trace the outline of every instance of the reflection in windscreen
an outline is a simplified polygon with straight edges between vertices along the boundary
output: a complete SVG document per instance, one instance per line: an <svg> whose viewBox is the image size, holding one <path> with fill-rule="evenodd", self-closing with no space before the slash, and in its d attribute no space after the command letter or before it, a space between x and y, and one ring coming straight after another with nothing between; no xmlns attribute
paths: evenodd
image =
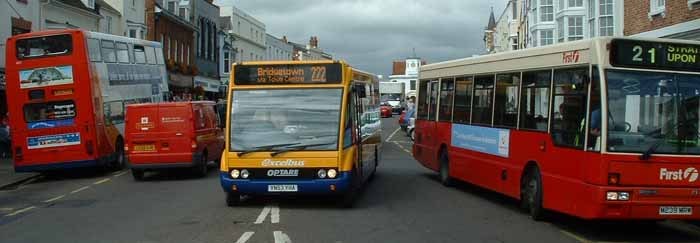
<svg viewBox="0 0 700 243"><path fill-rule="evenodd" d="M255 149L268 146L272 146L271 150L278 150L271 145L279 144L296 144L300 145L315 144L323 144L318 146L308 146L306 150L337 150L342 94L342 89L286 89L282 90L237 90L232 93L231 129L230 134L231 140L230 151L241 151Z"/></svg>
<svg viewBox="0 0 700 243"><path fill-rule="evenodd" d="M677 154L700 154L698 127L700 121L698 117L700 108L700 75L691 75L668 73L612 70L607 72L608 86L609 116L608 123L608 150L612 152L644 152L653 147L654 153Z"/></svg>
<svg viewBox="0 0 700 243"><path fill-rule="evenodd" d="M19 59L35 57L66 54L72 51L72 41L70 35L56 35L54 36L49 36L16 40L16 46L17 56Z"/></svg>

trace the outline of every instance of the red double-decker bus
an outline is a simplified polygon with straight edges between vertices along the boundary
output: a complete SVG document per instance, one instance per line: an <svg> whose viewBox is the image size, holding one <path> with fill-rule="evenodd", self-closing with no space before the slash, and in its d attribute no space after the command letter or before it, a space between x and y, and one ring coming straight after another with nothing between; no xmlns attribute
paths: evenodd
<svg viewBox="0 0 700 243"><path fill-rule="evenodd" d="M168 90L166 72L160 43L79 30L57 30L16 35L7 40L6 64L7 92L15 170L19 172L52 170L81 167L106 166L121 168L124 164L124 108L126 104L161 101Z"/></svg>
<svg viewBox="0 0 700 243"><path fill-rule="evenodd" d="M549 46L433 64L421 67L418 97L418 108L413 155L425 167L439 172L441 183L448 185L458 179L519 199L534 219L541 219L545 208L586 219L700 219L700 181L697 174L700 164L700 42L660 39L598 38Z"/></svg>

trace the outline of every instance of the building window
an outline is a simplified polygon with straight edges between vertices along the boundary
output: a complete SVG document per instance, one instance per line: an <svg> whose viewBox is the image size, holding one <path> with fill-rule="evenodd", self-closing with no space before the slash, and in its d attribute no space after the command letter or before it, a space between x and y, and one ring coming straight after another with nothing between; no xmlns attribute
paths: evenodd
<svg viewBox="0 0 700 243"><path fill-rule="evenodd" d="M409 87L410 85L409 89L412 91L415 91L416 89L416 81L418 80L410 80L410 84Z"/></svg>
<svg viewBox="0 0 700 243"><path fill-rule="evenodd" d="M571 41L583 39L583 17L581 16L573 16L567 18L568 20L568 41Z"/></svg>
<svg viewBox="0 0 700 243"><path fill-rule="evenodd" d="M87 3L88 6L87 7L91 9L95 9L95 0L88 0Z"/></svg>
<svg viewBox="0 0 700 243"><path fill-rule="evenodd" d="M564 20L563 18L559 18L557 22L557 31L558 39L557 43L564 43L566 34L565 36L564 24Z"/></svg>
<svg viewBox="0 0 700 243"><path fill-rule="evenodd" d="M112 17L110 16L106 16L107 27L106 31L111 34L112 32Z"/></svg>
<svg viewBox="0 0 700 243"><path fill-rule="evenodd" d="M178 55L179 51L178 53L178 41L176 40L174 40L173 45L174 47L173 58L175 61L176 62L180 62L181 60L179 56Z"/></svg>
<svg viewBox="0 0 700 243"><path fill-rule="evenodd" d="M568 0L568 6L569 8L574 7L583 7L583 0Z"/></svg>
<svg viewBox="0 0 700 243"><path fill-rule="evenodd" d="M168 5L168 9L167 10L174 13L176 12L178 8L177 6L177 2L175 1L169 1L167 7Z"/></svg>
<svg viewBox="0 0 700 243"><path fill-rule="evenodd" d="M541 14L541 22L550 22L554 20L554 13L553 0L541 0L540 12Z"/></svg>
<svg viewBox="0 0 700 243"><path fill-rule="evenodd" d="M540 42L542 46L553 44L553 30L544 30L540 31Z"/></svg>
<svg viewBox="0 0 700 243"><path fill-rule="evenodd" d="M599 8L600 16L600 22L599 20L600 31L599 36L610 36L614 35L614 25L613 20L614 22L613 11L613 0L600 0L600 10Z"/></svg>
<svg viewBox="0 0 700 243"><path fill-rule="evenodd" d="M223 56L223 63L224 67L223 68L223 73L228 75L231 64L230 52L226 51L224 51Z"/></svg>
<svg viewBox="0 0 700 243"><path fill-rule="evenodd" d="M649 15L652 16L660 14L663 14L665 10L665 0L650 0L650 10Z"/></svg>
<svg viewBox="0 0 700 243"><path fill-rule="evenodd" d="M589 0L588 3L588 21L589 37L591 38L596 36L596 11L596 7L595 0Z"/></svg>

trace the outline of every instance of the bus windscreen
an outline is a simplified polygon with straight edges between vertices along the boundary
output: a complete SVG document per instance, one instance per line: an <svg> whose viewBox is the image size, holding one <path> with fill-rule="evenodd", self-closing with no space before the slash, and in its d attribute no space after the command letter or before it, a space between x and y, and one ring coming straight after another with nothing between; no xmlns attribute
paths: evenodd
<svg viewBox="0 0 700 243"><path fill-rule="evenodd" d="M612 41L612 46L610 60L612 65L621 67L661 69L684 71L695 71L700 70L700 45L670 43L616 39Z"/></svg>
<svg viewBox="0 0 700 243"><path fill-rule="evenodd" d="M69 54L72 50L72 42L71 35L66 34L62 35L57 35L23 39L16 40L16 51L18 59L23 59L47 56L51 56Z"/></svg>
<svg viewBox="0 0 700 243"><path fill-rule="evenodd" d="M342 69L341 64L337 63L331 64L300 64L260 65L236 65L234 73L234 83L237 85L269 85L292 84L340 84L342 80Z"/></svg>

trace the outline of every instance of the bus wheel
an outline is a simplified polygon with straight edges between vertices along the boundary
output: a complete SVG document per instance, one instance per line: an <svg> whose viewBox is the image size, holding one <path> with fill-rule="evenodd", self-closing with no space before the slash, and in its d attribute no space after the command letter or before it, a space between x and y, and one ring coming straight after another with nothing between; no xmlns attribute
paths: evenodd
<svg viewBox="0 0 700 243"><path fill-rule="evenodd" d="M241 197L239 194L230 192L226 192L226 202L227 206L232 207L239 205L241 202Z"/></svg>
<svg viewBox="0 0 700 243"><path fill-rule="evenodd" d="M203 153L199 163L193 168L195 175L199 177L205 177L207 174L207 169L208 171L207 165L208 161L207 156L207 152Z"/></svg>
<svg viewBox="0 0 700 243"><path fill-rule="evenodd" d="M134 179L134 180L138 181L142 181L144 179L145 171L136 169L131 169L132 175Z"/></svg>
<svg viewBox="0 0 700 243"><path fill-rule="evenodd" d="M542 206L543 204L541 175L539 170L537 167L533 167L528 170L521 186L521 194L522 194L521 198L523 205L528 211L530 215L533 219L538 221L544 219L544 210Z"/></svg>
<svg viewBox="0 0 700 243"><path fill-rule="evenodd" d="M449 164L449 158L447 152L443 150L441 153L440 158L440 168L439 173L440 177L440 181L443 185L448 187L453 186L454 183L453 178L450 177L449 172L450 171Z"/></svg>

